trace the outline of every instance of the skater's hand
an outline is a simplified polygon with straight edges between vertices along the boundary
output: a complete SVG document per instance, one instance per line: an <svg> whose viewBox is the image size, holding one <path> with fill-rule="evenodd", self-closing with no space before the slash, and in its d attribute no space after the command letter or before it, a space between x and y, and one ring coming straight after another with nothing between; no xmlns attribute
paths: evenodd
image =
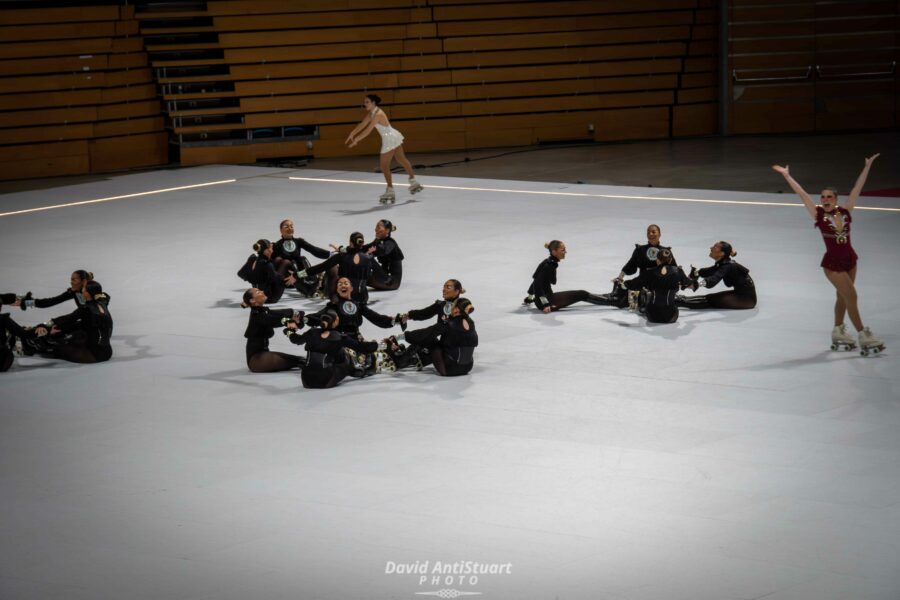
<svg viewBox="0 0 900 600"><path fill-rule="evenodd" d="M772 169L786 177L790 175L789 171L789 167L788 165L782 166L784 167L777 165L772 165Z"/></svg>
<svg viewBox="0 0 900 600"><path fill-rule="evenodd" d="M61 329L57 326L55 325L51 328L50 333L51 334L57 334L61 333Z"/></svg>
<svg viewBox="0 0 900 600"><path fill-rule="evenodd" d="M345 145L349 144L352 141L353 137L353 133L349 134L348 135L344 143L345 143Z"/></svg>
<svg viewBox="0 0 900 600"><path fill-rule="evenodd" d="M293 275L288 275L284 280L285 284L288 286L293 286L295 285L297 280L295 276Z"/></svg>
<svg viewBox="0 0 900 600"><path fill-rule="evenodd" d="M18 307L21 306L22 302L22 298L18 296L17 295L15 300L10 306Z"/></svg>
<svg viewBox="0 0 900 600"><path fill-rule="evenodd" d="M543 310L543 312L547 314L551 313L554 307L552 306L546 306Z"/></svg>
<svg viewBox="0 0 900 600"><path fill-rule="evenodd" d="M377 250L375 246L371 247L367 250L366 254L370 255L374 254Z"/></svg>
<svg viewBox="0 0 900 600"><path fill-rule="evenodd" d="M295 331L298 329L298 325L295 321L291 321L286 324L286 329L293 331Z"/></svg>
<svg viewBox="0 0 900 600"><path fill-rule="evenodd" d="M349 147L352 148L356 146L358 142L358 139L352 139L350 143L349 142Z"/></svg>
<svg viewBox="0 0 900 600"><path fill-rule="evenodd" d="M37 337L42 337L48 335L48 329L46 326L41 324L34 327L33 330Z"/></svg>
<svg viewBox="0 0 900 600"><path fill-rule="evenodd" d="M865 166L867 167L871 166L871 165L874 161L876 159L880 156L880 153L877 153L865 159Z"/></svg>
<svg viewBox="0 0 900 600"><path fill-rule="evenodd" d="M409 317L408 313L403 313L398 315L400 323L405 325L408 321Z"/></svg>

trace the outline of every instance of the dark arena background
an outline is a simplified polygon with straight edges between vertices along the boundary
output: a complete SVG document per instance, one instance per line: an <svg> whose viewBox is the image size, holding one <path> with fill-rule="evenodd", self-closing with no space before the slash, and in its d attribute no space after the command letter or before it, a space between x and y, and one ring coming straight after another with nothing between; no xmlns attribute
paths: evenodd
<svg viewBox="0 0 900 600"><path fill-rule="evenodd" d="M0 2L0 367L0 600L312 600L462 598L541 600L900 600L900 262L899 0L212 0L162 2ZM384 329L365 319L358 335L378 342L393 334L406 349L325 330L334 277L316 278L301 261L267 262L263 240L281 241L288 218L310 264L339 261L357 295L330 301L344 324L369 311L385 315ZM385 265L384 220L402 254L402 283L397 271L356 277L348 261L371 262L364 248L339 249L357 231ZM269 350L287 354L290 370L252 373L248 353L270 333ZM670 270L647 235L652 223L686 275L670 290L657 287ZM750 288L750 308L698 307L703 295ZM633 255L647 262L632 295L611 287ZM350 373L333 388L308 387L325 365ZM673 323L652 322L657 301L680 307ZM250 286L265 290L269 306L240 307ZM379 157L395 158L390 190ZM316 349L316 339L339 340L332 355ZM274 279L256 280L255 269L272 263ZM544 243L565 243L551 259ZM467 373L442 377L449 363Z"/></svg>

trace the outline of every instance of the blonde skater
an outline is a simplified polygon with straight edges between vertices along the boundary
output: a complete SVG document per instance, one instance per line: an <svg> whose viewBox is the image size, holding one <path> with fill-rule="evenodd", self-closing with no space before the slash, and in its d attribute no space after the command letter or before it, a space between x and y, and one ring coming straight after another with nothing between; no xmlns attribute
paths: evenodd
<svg viewBox="0 0 900 600"><path fill-rule="evenodd" d="M344 143L352 148L368 135L373 129L377 129L382 139L382 145L380 157L380 167L385 178L387 186L385 193L381 195L379 199L382 204L394 203L396 198L392 183L391 162L395 158L409 175L409 190L412 195L422 191L423 186L417 182L411 165L406 156L402 145L404 140L403 135L391 126L385 113L379 106L382 98L374 94L368 94L364 100L364 107L368 114L353 130L348 136Z"/></svg>

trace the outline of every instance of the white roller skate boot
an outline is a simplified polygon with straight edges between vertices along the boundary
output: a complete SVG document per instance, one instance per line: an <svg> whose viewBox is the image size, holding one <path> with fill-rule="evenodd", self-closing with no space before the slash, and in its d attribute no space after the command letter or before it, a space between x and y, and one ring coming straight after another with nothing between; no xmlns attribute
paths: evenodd
<svg viewBox="0 0 900 600"><path fill-rule="evenodd" d="M392 186L388 186L383 194L380 196L379 201L382 204L394 204L396 200L395 192Z"/></svg>
<svg viewBox="0 0 900 600"><path fill-rule="evenodd" d="M831 348L833 351L844 350L853 350L857 347L856 340L846 332L846 328L844 324L841 324L833 328L831 336L832 341Z"/></svg>
<svg viewBox="0 0 900 600"><path fill-rule="evenodd" d="M424 189L422 185L414 178L416 177L409 177L409 190L410 194L415 194L422 191Z"/></svg>
<svg viewBox="0 0 900 600"><path fill-rule="evenodd" d="M860 354L863 356L868 356L870 352L874 354L878 354L885 349L885 345L883 341L877 338L871 331L868 326L858 333L859 335Z"/></svg>

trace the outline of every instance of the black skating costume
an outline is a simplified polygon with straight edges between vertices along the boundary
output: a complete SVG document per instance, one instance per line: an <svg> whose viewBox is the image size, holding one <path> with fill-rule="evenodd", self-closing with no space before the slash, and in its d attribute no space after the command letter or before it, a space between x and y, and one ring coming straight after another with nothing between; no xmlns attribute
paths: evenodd
<svg viewBox="0 0 900 600"><path fill-rule="evenodd" d="M405 339L410 345L404 351L391 355L398 369L413 365L420 367L433 364L438 374L445 376L456 376L468 374L474 366L474 350L478 345L478 337L474 323L467 315L457 315L440 321L436 324L426 328L406 332Z"/></svg>
<svg viewBox="0 0 900 600"><path fill-rule="evenodd" d="M382 239L376 239L363 247L361 251L366 252L371 248L375 248L374 257L376 262L373 266L373 272L367 284L377 290L395 290L399 288L402 280L402 263L404 259L404 255L394 239L389 236Z"/></svg>
<svg viewBox="0 0 900 600"><path fill-rule="evenodd" d="M439 299L432 304L422 309L415 309L408 311L407 315L410 320L422 321L436 316L436 324L440 324L444 320L450 317L456 299L449 300Z"/></svg>
<svg viewBox="0 0 900 600"><path fill-rule="evenodd" d="M529 296L533 296L536 307L541 310L550 305L554 311L564 308L576 302L583 301L595 304L605 305L610 304L607 300L584 290L577 290L557 292L552 291L552 285L556 284L557 280L556 276L559 260L551 255L539 264L533 275L533 281L528 290Z"/></svg>
<svg viewBox="0 0 900 600"><path fill-rule="evenodd" d="M300 367L306 357L292 355L280 352L269 351L269 340L273 337L275 328L283 325L285 319L291 320L294 315L293 309L271 309L267 307L251 306L248 325L244 335L247 339L246 346L246 356L248 368L252 372L274 372L288 370Z"/></svg>
<svg viewBox="0 0 900 600"><path fill-rule="evenodd" d="M285 289L284 281L286 274L279 273L273 262L260 253L249 256L244 266L238 272L238 276L265 293L267 297L267 303L277 303L281 298Z"/></svg>
<svg viewBox="0 0 900 600"><path fill-rule="evenodd" d="M645 290L641 297L640 309L645 315L648 321L656 323L673 323L677 320L679 313L676 303L676 294L682 287L691 285L692 281L684 273L681 268L673 264L660 265L653 269L647 269L642 275L625 282L624 286L630 290Z"/></svg>
<svg viewBox="0 0 900 600"><path fill-rule="evenodd" d="M622 273L630 276L638 272L638 277L630 281L638 280L638 285L648 272L657 269L657 256L660 251L664 250L671 250L671 248L660 244L654 245L647 243L645 244L635 244L635 248L631 257L621 269ZM673 254L671 265L678 266ZM641 289L639 287L628 289Z"/></svg>
<svg viewBox="0 0 900 600"><path fill-rule="evenodd" d="M306 270L307 275L314 275L324 272L328 273L328 279L327 288L330 294L334 292L337 280L342 277L348 278L352 284L355 297L364 301L368 301L367 281L372 277L374 258L354 247L349 247L344 250L334 254L324 261Z"/></svg>
<svg viewBox="0 0 900 600"><path fill-rule="evenodd" d="M335 330L346 335L356 338L360 337L359 329L362 324L364 318L381 328L390 328L394 326L395 322L394 318L377 312L368 307L365 302L355 299L348 300L335 295L321 312L310 316L311 321L320 314L330 310L338 314L340 318L338 325Z"/></svg>
<svg viewBox="0 0 900 600"><path fill-rule="evenodd" d="M373 373L374 367L367 369L352 362L346 351L347 348L366 355L374 353L379 345L375 342L362 341L333 330L324 330L318 327L314 327L302 334L290 334L289 339L296 344L305 344L307 355L306 362L302 369L301 380L304 387L320 389L334 387L347 376L361 377ZM323 333L328 334L323 338Z"/></svg>
<svg viewBox="0 0 900 600"><path fill-rule="evenodd" d="M273 244L273 252L272 257L273 261L288 261L291 266L291 271L300 271L311 267L309 260L301 254L303 249L314 256L323 260L328 258L330 254L328 250L314 246L302 238L290 237L292 238L281 238ZM306 278L297 278L295 289L306 296L313 296L318 286L318 281L316 277L311 276Z"/></svg>
<svg viewBox="0 0 900 600"><path fill-rule="evenodd" d="M757 303L757 299L754 281L750 276L747 268L728 257L724 257L710 267L699 269L698 274L703 280L703 286L710 289L721 281L734 289L707 295L685 297L679 301L679 305L693 309L719 308L724 309L753 309Z"/></svg>

